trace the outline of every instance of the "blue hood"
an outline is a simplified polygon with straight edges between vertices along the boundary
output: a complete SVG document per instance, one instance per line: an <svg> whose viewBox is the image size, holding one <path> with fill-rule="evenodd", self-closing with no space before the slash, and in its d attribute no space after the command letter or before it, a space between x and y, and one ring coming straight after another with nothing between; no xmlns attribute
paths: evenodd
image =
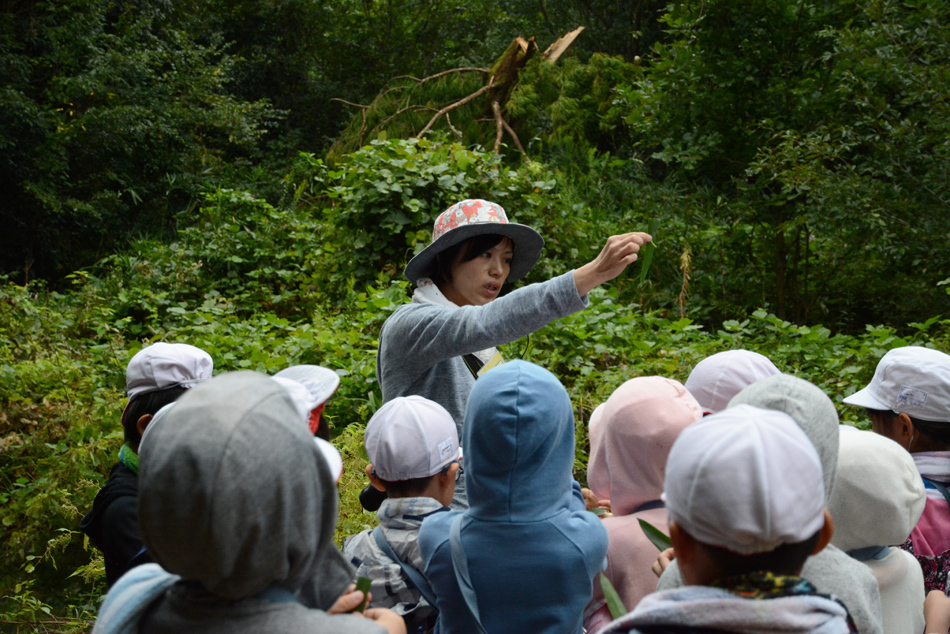
<svg viewBox="0 0 950 634"><path fill-rule="evenodd" d="M574 450L574 419L569 396L556 377L547 370L523 361L512 361L489 371L477 381L468 400L463 431L464 462L469 494L469 516L477 519L514 522L546 519L570 507L572 497Z"/></svg>

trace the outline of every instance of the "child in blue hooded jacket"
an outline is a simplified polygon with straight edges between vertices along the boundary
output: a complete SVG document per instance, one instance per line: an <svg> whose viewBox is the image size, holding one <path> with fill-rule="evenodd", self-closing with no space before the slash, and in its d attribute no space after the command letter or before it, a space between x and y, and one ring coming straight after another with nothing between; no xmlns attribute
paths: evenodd
<svg viewBox="0 0 950 634"><path fill-rule="evenodd" d="M570 399L555 375L530 363L514 360L488 372L477 381L468 401L463 431L470 509L432 515L422 523L419 540L426 573L436 595L441 616L435 632L441 634L503 631L542 634L581 634L583 609L592 596L592 578L602 570L608 543L606 530L595 515L586 511L579 484L573 479L574 445L574 420Z"/></svg>

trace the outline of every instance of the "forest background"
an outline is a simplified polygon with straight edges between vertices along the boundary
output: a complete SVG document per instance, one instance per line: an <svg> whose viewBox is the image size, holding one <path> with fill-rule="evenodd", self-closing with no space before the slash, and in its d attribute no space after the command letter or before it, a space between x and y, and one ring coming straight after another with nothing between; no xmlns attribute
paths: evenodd
<svg viewBox="0 0 950 634"><path fill-rule="evenodd" d="M548 241L541 261L523 284L542 280L591 258L609 234L658 224L656 257L643 282L638 267L593 294L592 307L505 348L505 356L527 358L556 372L572 394L577 422L576 477L585 479L587 415L632 375L659 374L683 380L698 359L738 346L764 352L781 368L817 383L837 401L865 384L885 350L910 343L950 350L950 31L950 1L691 0L686 2L591 0L210 0L193 4L172 0L9 0L0 4L0 270L0 518L5 546L0 554L0 631L86 631L105 587L101 557L77 529L121 446L124 367L135 351L157 339L191 343L211 352L217 373L245 368L270 373L299 362L336 368L343 384L326 411L348 466L341 484L340 538L375 523L354 501L362 480L361 427L380 403L374 363L379 325L408 295L403 264L428 242L433 216L462 197L487 197L505 206L513 220L537 227ZM580 25L585 27L568 51L553 55L549 46ZM860 412L839 406L843 421L863 426Z"/></svg>

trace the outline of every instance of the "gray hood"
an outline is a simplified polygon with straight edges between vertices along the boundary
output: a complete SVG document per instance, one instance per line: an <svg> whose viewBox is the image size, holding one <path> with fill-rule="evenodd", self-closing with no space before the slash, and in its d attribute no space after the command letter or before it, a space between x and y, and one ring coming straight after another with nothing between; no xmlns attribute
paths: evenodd
<svg viewBox="0 0 950 634"><path fill-rule="evenodd" d="M835 407L830 399L820 388L805 380L786 374L778 374L760 380L743 390L730 401L729 407L741 404L749 404L757 407L781 411L789 415L795 420L811 441L818 453L822 464L826 503L831 497L836 473L839 449L839 421Z"/></svg>
<svg viewBox="0 0 950 634"><path fill-rule="evenodd" d="M231 600L254 596L272 585L299 593L309 607L327 608L355 576L332 541L338 513L338 495L330 471L285 389L264 375L242 371L218 376L186 393L151 432L140 459L139 522L144 543L153 559L168 571L199 583L210 593Z"/></svg>

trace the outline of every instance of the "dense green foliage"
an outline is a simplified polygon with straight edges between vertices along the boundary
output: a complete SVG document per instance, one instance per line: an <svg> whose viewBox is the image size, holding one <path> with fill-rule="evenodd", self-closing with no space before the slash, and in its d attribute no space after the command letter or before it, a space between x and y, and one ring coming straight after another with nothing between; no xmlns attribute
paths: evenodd
<svg viewBox="0 0 950 634"><path fill-rule="evenodd" d="M101 558L76 529L123 442L119 421L124 364L145 342L162 339L192 343L209 351L219 372L246 368L271 373L293 363L320 363L343 374L343 384L327 410L348 467L341 488L340 538L375 521L360 511L355 496L363 482L360 428L381 402L374 374L378 326L406 298L407 284L380 271L377 282L357 285L358 267L375 262L372 251L361 257L338 242L335 253L346 253L350 283L331 290L331 277L344 274L344 267L328 268L321 250L354 221L336 209L339 199L329 196L349 182L349 195L365 202L368 215L381 188L374 182L358 178L368 163L383 164L415 153L420 166L442 173L465 151L456 146L396 141L374 146L333 174L307 156L300 171L316 170L298 183L288 182L285 202L277 207L246 192L221 190L207 196L173 243L141 240L91 271L74 274L69 290L56 293L37 283L28 288L6 283L0 292L0 377L3 501L0 517L8 544L0 561L0 585L6 588L0 609L7 619L25 623L51 619L44 612L75 621L80 629L92 615L103 583ZM834 334L821 326L798 326L759 310L712 328L639 305L635 269L594 295L591 308L506 347L507 357L523 357L554 370L571 390L578 423L577 476L583 480L586 461L586 419L594 407L627 378L648 373L684 379L695 362L716 351L742 346L767 353L782 369L813 380L839 400L868 381L876 359L891 347L913 342L950 350L950 319L911 324L901 337L894 327L876 326L859 335ZM530 182L530 166L505 176L511 200L525 210L556 208L559 195L554 183ZM498 168L498 158L470 151L463 156L477 163L455 177L427 182L427 195L441 201L478 184L478 175ZM595 246L559 239L534 278L562 270L570 262L594 256ZM568 219L540 212L531 218L555 237ZM653 269L659 270L671 254L661 240ZM389 184L420 178L418 171L407 169ZM842 407L843 417L860 423L861 413Z"/></svg>
<svg viewBox="0 0 950 634"><path fill-rule="evenodd" d="M2 187L0 265L7 271L22 270L24 277L59 277L110 252L135 230L160 231L188 206L203 184L221 179L257 148L261 135L278 113L264 102L240 101L227 91L234 60L219 37L203 44L171 23L172 6L165 3L120 4L105 0L52 3L8 3L0 18L0 147L3 151Z"/></svg>
<svg viewBox="0 0 950 634"><path fill-rule="evenodd" d="M606 236L659 223L657 249L644 283L637 266L592 295L592 307L505 347L506 358L523 357L553 370L570 389L577 420L577 478L585 479L588 413L628 377L654 373L683 380L697 360L737 346L764 352L782 369L816 382L837 401L865 384L884 351L910 342L950 351L950 144L950 0L686 2L380 0L237 0L233 2L18 0L0 6L0 147L3 151L0 250L0 455L0 521L7 546L0 555L0 631L85 631L104 587L102 558L77 530L119 449L125 363L141 346L160 340L192 343L213 355L216 373L246 368L270 374L293 363L317 363L338 370L344 382L326 410L345 461L338 538L376 521L360 511L355 495L364 482L361 427L380 404L374 357L380 324L409 294L402 266L428 242L434 215L464 196L487 197L505 206L513 220L539 228L547 241L543 258L522 284L546 279L594 257ZM515 36L536 37L541 49L578 24L588 30L555 65L535 57L521 71L503 110L527 150L489 152L495 133L483 101L457 111L420 139L411 138L436 108L478 90L485 73L451 74L423 83L418 79L456 67L490 67ZM864 425L860 411L841 406L843 420ZM410 101L428 107L388 118ZM353 109L333 97L374 107Z"/></svg>
<svg viewBox="0 0 950 634"><path fill-rule="evenodd" d="M902 3L872 0L866 3L780 2L742 4L715 2L671 4L663 20L674 37L669 44L656 46L656 56L639 81L622 90L626 119L641 146L651 151L647 162L663 166L667 180L708 186L724 204L720 219L748 228L748 258L734 258L731 294L741 297L744 276L762 274L774 290L769 300L778 314L800 321L831 318L838 323L855 325L887 315L900 321L946 309L934 286L950 267L950 251L946 250L948 210L948 103L943 92L948 85L949 5L939 2Z"/></svg>

